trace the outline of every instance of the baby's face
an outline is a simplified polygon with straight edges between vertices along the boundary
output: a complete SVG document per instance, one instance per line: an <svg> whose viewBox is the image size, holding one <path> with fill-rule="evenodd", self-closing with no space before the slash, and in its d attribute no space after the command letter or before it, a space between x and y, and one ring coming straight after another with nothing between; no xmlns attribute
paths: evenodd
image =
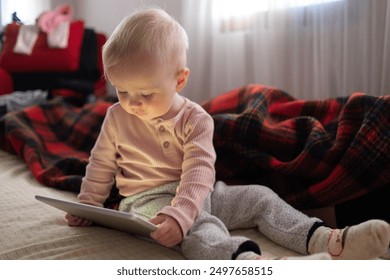
<svg viewBox="0 0 390 280"><path fill-rule="evenodd" d="M176 91L177 81L174 71L171 71L170 67L166 67L162 66L153 68L154 67L142 68L145 65L139 65L141 66L134 65L134 67L125 73L118 74L114 73L108 73L108 77L112 84L116 89L119 101L123 109L130 114L136 115L138 117L143 120L149 120L161 117L168 113L177 95Z"/></svg>

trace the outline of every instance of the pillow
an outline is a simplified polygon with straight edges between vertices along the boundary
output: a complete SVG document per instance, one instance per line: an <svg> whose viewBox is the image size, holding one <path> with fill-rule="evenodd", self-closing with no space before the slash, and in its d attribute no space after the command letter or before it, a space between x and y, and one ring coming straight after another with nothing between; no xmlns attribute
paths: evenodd
<svg viewBox="0 0 390 280"><path fill-rule="evenodd" d="M3 48L0 57L0 66L11 73L22 72L37 72L50 71L59 72L76 71L79 67L80 54L84 32L84 22L80 20L74 21L70 24L68 45L67 48L61 49L48 47L46 33L40 32L37 40L33 48L31 55L19 54L13 52L13 49L16 42L20 25L14 23L6 25L5 34L5 38Z"/></svg>

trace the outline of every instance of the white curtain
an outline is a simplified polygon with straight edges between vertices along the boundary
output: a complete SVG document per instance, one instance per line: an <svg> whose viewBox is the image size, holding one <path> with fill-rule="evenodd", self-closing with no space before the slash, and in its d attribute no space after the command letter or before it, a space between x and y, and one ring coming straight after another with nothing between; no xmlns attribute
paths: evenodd
<svg viewBox="0 0 390 280"><path fill-rule="evenodd" d="M252 83L266 84L286 91L298 99L319 99L349 95L354 92L358 91L373 95L383 95L390 94L390 4L388 0L340 0L336 1L294 0L185 0L183 4L183 13L182 24L189 34L190 45L188 62L191 72L190 81L184 93L193 100L200 102L237 87ZM241 4L236 8L227 9L232 2ZM248 9L242 9L246 4Z"/></svg>

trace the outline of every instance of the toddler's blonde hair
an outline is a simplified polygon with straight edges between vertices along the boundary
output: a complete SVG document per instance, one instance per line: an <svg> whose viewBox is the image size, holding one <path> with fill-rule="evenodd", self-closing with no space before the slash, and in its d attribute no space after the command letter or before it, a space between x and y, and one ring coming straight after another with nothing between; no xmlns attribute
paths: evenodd
<svg viewBox="0 0 390 280"><path fill-rule="evenodd" d="M188 37L181 25L164 11L158 8L148 8L136 12L124 18L107 41L103 48L103 63L105 73L112 70L116 72L124 72L130 65L133 58L146 53L150 54L161 63L176 63L176 72L186 66L186 52L188 48Z"/></svg>

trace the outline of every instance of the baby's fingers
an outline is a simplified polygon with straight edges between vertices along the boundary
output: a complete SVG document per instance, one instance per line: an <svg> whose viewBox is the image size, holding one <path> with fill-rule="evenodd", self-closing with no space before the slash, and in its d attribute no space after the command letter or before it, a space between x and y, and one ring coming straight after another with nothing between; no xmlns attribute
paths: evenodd
<svg viewBox="0 0 390 280"><path fill-rule="evenodd" d="M72 227L80 227L89 226L93 223L92 222L83 218L78 217L68 213L65 217L68 221L68 225Z"/></svg>

